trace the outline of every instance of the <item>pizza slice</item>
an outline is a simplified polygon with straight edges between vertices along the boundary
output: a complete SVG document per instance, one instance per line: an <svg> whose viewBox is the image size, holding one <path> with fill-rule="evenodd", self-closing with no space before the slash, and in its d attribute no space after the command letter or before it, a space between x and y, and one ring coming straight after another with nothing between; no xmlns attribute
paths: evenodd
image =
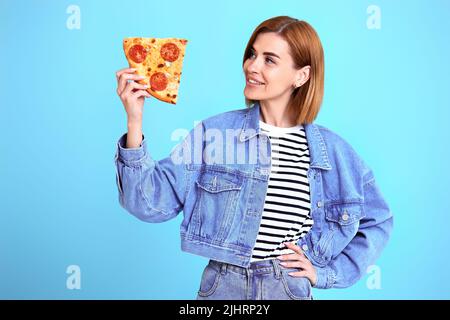
<svg viewBox="0 0 450 320"><path fill-rule="evenodd" d="M123 48L130 67L137 69L137 74L146 77L142 80L138 80L139 83L150 86L147 90L152 96L162 101L173 104L177 104L178 93L182 70L185 50L188 40L177 38L149 38L135 37L133 38L125 38L123 41Z"/></svg>

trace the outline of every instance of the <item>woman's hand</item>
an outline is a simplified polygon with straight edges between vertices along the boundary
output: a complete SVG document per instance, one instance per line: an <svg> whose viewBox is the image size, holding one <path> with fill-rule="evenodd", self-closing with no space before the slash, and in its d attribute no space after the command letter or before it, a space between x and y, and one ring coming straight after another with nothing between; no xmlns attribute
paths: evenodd
<svg viewBox="0 0 450 320"><path fill-rule="evenodd" d="M145 97L149 97L151 96L145 89L149 88L147 85L143 85L136 82L133 80L141 80L146 78L133 73L137 70L136 69L130 68L125 68L116 72L117 83L118 82L117 92L125 108L128 118L128 122L141 122L143 114L143 106Z"/></svg>
<svg viewBox="0 0 450 320"><path fill-rule="evenodd" d="M304 277L308 278L312 286L316 285L317 278L317 274L315 268L312 264L303 253L300 247L294 244L289 242L284 242L285 246L295 252L294 254L286 254L278 256L277 259L281 260L280 264L285 267L294 268L299 268L301 271L292 272L288 274L295 277Z"/></svg>

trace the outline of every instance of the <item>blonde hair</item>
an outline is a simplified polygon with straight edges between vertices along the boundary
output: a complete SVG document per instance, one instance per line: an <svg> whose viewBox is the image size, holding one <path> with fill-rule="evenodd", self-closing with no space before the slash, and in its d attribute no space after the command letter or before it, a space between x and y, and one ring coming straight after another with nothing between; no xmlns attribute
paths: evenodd
<svg viewBox="0 0 450 320"><path fill-rule="evenodd" d="M317 116L322 103L324 91L324 55L322 45L318 35L311 25L306 22L287 16L277 16L264 21L259 25L255 29L249 40L244 53L243 64L251 55L251 48L256 39L258 34L268 32L274 32L283 37L289 45L292 58L296 69L300 69L308 64L311 68L310 73L310 77L307 82L293 91L291 98L288 103L288 110L294 109L297 116L297 123L300 124L312 123ZM245 98L245 103L247 107L251 107L256 101Z"/></svg>

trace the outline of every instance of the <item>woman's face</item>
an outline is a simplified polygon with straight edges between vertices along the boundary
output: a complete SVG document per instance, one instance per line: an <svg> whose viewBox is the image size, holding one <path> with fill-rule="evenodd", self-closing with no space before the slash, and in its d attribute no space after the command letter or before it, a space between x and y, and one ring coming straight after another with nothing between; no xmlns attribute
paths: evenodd
<svg viewBox="0 0 450 320"><path fill-rule="evenodd" d="M251 53L245 62L243 68L246 80L246 85L244 90L244 94L247 99L278 103L287 104L294 89L293 85L305 83L307 75L304 68L299 71L294 68L294 62L289 52L289 45L282 37L272 32L258 34L251 50ZM253 79L263 84L251 84L248 79ZM298 83L300 79L301 83Z"/></svg>

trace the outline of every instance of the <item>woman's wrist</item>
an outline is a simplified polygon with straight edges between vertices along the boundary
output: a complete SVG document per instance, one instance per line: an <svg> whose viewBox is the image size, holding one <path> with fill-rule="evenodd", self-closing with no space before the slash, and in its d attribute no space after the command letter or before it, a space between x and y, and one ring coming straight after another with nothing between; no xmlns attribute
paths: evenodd
<svg viewBox="0 0 450 320"><path fill-rule="evenodd" d="M130 128L135 128L142 127L142 118L132 118L128 117L127 120L127 127Z"/></svg>
<svg viewBox="0 0 450 320"><path fill-rule="evenodd" d="M133 122L129 121L127 125L128 129L127 137L126 148L139 148L142 142L142 122Z"/></svg>

